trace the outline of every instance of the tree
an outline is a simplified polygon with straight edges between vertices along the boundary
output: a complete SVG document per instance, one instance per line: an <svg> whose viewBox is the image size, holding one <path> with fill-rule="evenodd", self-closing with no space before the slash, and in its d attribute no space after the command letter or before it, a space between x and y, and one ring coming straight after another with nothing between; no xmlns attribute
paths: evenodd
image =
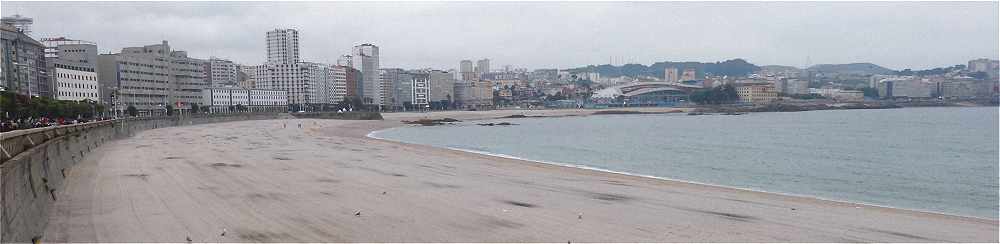
<svg viewBox="0 0 1000 244"><path fill-rule="evenodd" d="M345 97L343 100L334 105L335 109L337 110L344 109L348 109L352 108L356 110L362 108L363 106L362 100L359 99L355 97Z"/></svg>
<svg viewBox="0 0 1000 244"><path fill-rule="evenodd" d="M127 114L132 117L133 117L137 116L138 113L137 108L132 105L129 105L127 108Z"/></svg>
<svg viewBox="0 0 1000 244"><path fill-rule="evenodd" d="M691 94L690 97L691 101L700 104L722 104L731 103L739 100L739 98L734 86L730 84L725 85L706 90L698 91Z"/></svg>
<svg viewBox="0 0 1000 244"><path fill-rule="evenodd" d="M550 96L546 96L546 100L551 101L565 100L567 98L560 92L562 91L560 91L555 94Z"/></svg>
<svg viewBox="0 0 1000 244"><path fill-rule="evenodd" d="M165 112L167 116L172 116L174 112L174 108L173 106L168 104L168 105L165 106L166 110L166 112Z"/></svg>
<svg viewBox="0 0 1000 244"><path fill-rule="evenodd" d="M192 103L191 106L191 113L195 114L199 112L199 105L196 103Z"/></svg>

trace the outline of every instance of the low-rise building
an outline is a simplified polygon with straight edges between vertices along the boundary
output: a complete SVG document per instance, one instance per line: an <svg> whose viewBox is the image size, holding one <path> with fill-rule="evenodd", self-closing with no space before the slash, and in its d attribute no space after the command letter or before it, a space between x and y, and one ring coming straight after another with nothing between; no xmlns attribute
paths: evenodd
<svg viewBox="0 0 1000 244"><path fill-rule="evenodd" d="M737 83L735 88L739 98L742 103L746 103L758 105L771 103L777 99L777 92L775 89L774 84L766 83Z"/></svg>
<svg viewBox="0 0 1000 244"><path fill-rule="evenodd" d="M287 92L282 90L247 89L236 87L215 87L203 90L201 106L210 113L256 112L280 112L287 111L288 99Z"/></svg>
<svg viewBox="0 0 1000 244"><path fill-rule="evenodd" d="M809 91L810 94L816 94L828 98L839 101L853 102L864 101L864 91L849 90L845 90L834 88L810 88Z"/></svg>
<svg viewBox="0 0 1000 244"><path fill-rule="evenodd" d="M56 89L55 96L57 100L82 101L88 100L97 102L101 100L99 95L100 89L97 74L94 68L86 66L56 63L53 63L53 70L55 73L54 77Z"/></svg>
<svg viewBox="0 0 1000 244"><path fill-rule="evenodd" d="M776 91L782 94L787 95L794 95L809 94L809 84L808 80L803 80L792 78L782 78L774 81Z"/></svg>
<svg viewBox="0 0 1000 244"><path fill-rule="evenodd" d="M879 97L884 98L902 97L919 98L926 98L931 96L936 87L932 82L914 77L896 77L883 79L878 82L878 87Z"/></svg>

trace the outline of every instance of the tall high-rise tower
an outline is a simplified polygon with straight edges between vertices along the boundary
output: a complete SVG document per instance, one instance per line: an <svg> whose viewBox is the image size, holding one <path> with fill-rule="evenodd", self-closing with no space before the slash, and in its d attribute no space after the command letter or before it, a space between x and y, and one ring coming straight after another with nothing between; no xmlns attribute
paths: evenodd
<svg viewBox="0 0 1000 244"><path fill-rule="evenodd" d="M669 67L665 69L665 75L664 80L667 82L672 82L674 83L679 82L679 78L678 69L674 67Z"/></svg>
<svg viewBox="0 0 1000 244"><path fill-rule="evenodd" d="M266 40L267 42L267 50L268 54L267 59L267 63L282 64L294 64L299 62L299 41L298 31L294 29L276 29L267 32Z"/></svg>
<svg viewBox="0 0 1000 244"><path fill-rule="evenodd" d="M32 28L31 27L33 23L33 19L19 15L20 14L16 14L9 17L3 17L0 20L3 24L7 24L13 26L17 30L25 34L26 35L31 36L32 32Z"/></svg>
<svg viewBox="0 0 1000 244"><path fill-rule="evenodd" d="M362 99L365 104L383 104L384 96L383 85L379 73L379 48L375 45L366 43L360 45L354 46L352 54L354 68L360 71L361 75L362 91L363 89Z"/></svg>
<svg viewBox="0 0 1000 244"><path fill-rule="evenodd" d="M483 60L478 60L476 66L475 71L478 75L482 76L482 75L487 73L490 72L490 60L488 59L481 59Z"/></svg>
<svg viewBox="0 0 1000 244"><path fill-rule="evenodd" d="M460 62L460 67L459 69L460 79L466 81L475 80L476 75L475 74L472 61L470 60L463 60L461 61Z"/></svg>

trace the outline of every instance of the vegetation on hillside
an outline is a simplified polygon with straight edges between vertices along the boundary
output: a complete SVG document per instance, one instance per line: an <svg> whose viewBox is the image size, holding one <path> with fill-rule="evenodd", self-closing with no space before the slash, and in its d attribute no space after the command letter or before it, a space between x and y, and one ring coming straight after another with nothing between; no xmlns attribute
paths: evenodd
<svg viewBox="0 0 1000 244"><path fill-rule="evenodd" d="M724 85L692 93L690 96L691 101L700 104L710 104L714 105L721 104L727 104L737 102L739 98L734 86L729 84Z"/></svg>
<svg viewBox="0 0 1000 244"><path fill-rule="evenodd" d="M583 72L597 72L603 77L616 77L620 76L637 77L642 76L663 77L666 67L678 68L678 76L684 69L691 68L695 69L698 77L703 77L707 74L715 75L736 76L744 76L760 70L761 68L742 59L733 59L720 62L711 63L691 62L658 62L648 66L640 64L627 64L620 66L606 65L593 65L567 70L572 73Z"/></svg>

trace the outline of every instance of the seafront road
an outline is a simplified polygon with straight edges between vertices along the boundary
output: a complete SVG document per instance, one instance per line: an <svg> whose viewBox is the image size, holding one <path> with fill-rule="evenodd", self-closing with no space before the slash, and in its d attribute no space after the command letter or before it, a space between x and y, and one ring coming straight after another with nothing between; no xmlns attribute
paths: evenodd
<svg viewBox="0 0 1000 244"><path fill-rule="evenodd" d="M998 221L918 212L636 177L535 163L423 146L365 138L369 131L401 125L403 115L387 115L386 121L356 121L299 119L249 121L164 128L137 133L134 137L107 143L69 171L65 190L59 193L42 240L49 242L186 242L187 237L196 242L998 242ZM461 117L458 113L435 115Z"/></svg>

